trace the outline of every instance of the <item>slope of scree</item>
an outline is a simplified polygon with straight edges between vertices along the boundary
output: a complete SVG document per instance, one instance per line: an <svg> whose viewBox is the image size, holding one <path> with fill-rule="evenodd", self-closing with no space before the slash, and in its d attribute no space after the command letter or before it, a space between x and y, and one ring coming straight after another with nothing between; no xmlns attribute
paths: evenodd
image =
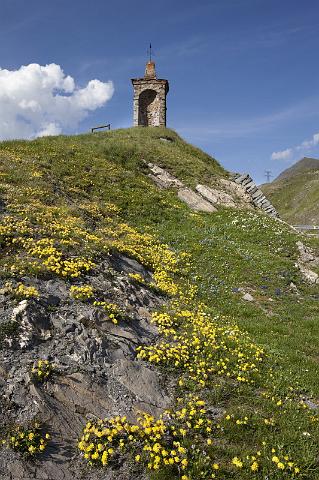
<svg viewBox="0 0 319 480"><path fill-rule="evenodd" d="M318 285L309 283L300 266L318 272L318 244L295 233L287 225L256 209L247 194L214 159L188 144L170 130L139 128L94 135L46 138L29 142L17 141L0 143L0 385L1 389L0 438L0 478L5 480L32 479L171 479L194 480L213 478L263 479L318 478L318 405L319 387L316 373L318 360ZM312 263L306 264L305 251Z"/></svg>

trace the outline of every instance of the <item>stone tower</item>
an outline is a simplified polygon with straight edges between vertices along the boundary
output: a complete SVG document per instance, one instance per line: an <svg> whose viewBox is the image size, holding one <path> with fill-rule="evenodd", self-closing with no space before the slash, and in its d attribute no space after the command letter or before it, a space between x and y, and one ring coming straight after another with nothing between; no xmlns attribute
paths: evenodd
<svg viewBox="0 0 319 480"><path fill-rule="evenodd" d="M157 79L154 62L150 60L146 65L145 74L143 78L131 79L133 85L134 93L134 103L133 126L166 126L166 96L169 90L169 84L167 80L161 79Z"/></svg>

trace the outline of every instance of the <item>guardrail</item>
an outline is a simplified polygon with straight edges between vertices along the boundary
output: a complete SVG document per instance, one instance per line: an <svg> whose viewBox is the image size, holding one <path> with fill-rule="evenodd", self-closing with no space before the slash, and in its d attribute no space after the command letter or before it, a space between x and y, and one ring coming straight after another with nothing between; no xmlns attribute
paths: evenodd
<svg viewBox="0 0 319 480"><path fill-rule="evenodd" d="M106 128L109 130L110 130L111 126L110 122L109 124L95 127L91 128L91 133L94 133L94 131L99 129Z"/></svg>
<svg viewBox="0 0 319 480"><path fill-rule="evenodd" d="M317 225L293 225L294 228L298 230L319 230L319 226Z"/></svg>

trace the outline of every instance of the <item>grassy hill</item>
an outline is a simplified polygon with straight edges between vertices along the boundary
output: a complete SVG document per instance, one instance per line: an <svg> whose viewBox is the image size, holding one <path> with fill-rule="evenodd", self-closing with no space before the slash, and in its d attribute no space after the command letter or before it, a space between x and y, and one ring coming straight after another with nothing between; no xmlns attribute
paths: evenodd
<svg viewBox="0 0 319 480"><path fill-rule="evenodd" d="M319 213L318 209L319 199L319 160L311 158L304 158L283 172L271 183L262 185L261 188L275 206L282 218L291 224L319 224Z"/></svg>
<svg viewBox="0 0 319 480"><path fill-rule="evenodd" d="M0 143L0 216L1 267L0 384L12 382L11 393L1 397L2 410L0 435L4 440L0 461L3 471L15 463L25 448L21 434L34 437L42 427L52 432L41 458L40 442L32 459L22 457L20 467L29 478L40 478L41 468L59 463L79 478L168 479L194 480L211 478L230 479L315 479L319 478L318 445L319 352L318 285L307 284L296 264L299 254L296 242L301 240L319 254L319 242L305 239L291 230L287 225L257 210L222 208L213 213L194 212L178 199L174 189L159 189L148 176L147 161L160 165L193 189L198 182L213 186L218 178L228 178L228 173L211 157L185 142L173 131L161 128L136 128L92 135L50 137L29 141L13 141ZM43 291L53 285L76 322L75 308L92 313L82 324L91 332L86 342L92 342L101 330L100 317L102 309L112 324L112 343L124 333L131 336L135 321L139 332L146 329L128 310L129 298L135 294L131 310L138 306L141 316L146 303L141 300L147 296L158 331L156 337L138 345L136 339L126 353L133 356L135 364L164 375L163 389L169 386L170 410L160 420L158 410L151 416L138 414L127 402L127 412L116 414L98 422L93 398L85 403L85 411L74 403L78 422L67 426L79 440L61 451L51 423L61 414L56 402L51 416L47 415L63 378L60 401L72 378L75 390L85 383L87 397L99 384L105 398L115 396L110 378L120 353L117 349L113 357L96 364L94 351L83 362L76 360L70 373L63 366L51 377L47 364L34 367L47 381L39 384L29 380L27 373L21 378L19 370L50 348L58 365L64 338L54 342L59 314L57 303L45 303ZM21 301L31 302L34 316L53 318L55 323L37 344L31 343L25 351L14 343L25 323L10 321L12 308L21 308ZM43 411L37 415L38 431L26 430L26 422L33 419L32 412L17 409L13 401L14 388L21 388L25 381L25 401L34 399L33 405L42 399ZM105 270L106 261L115 263L122 257L139 272L117 277L114 269ZM115 401L125 409L125 389ZM72 326L65 331L66 340L72 334ZM83 370L85 361L88 367L84 381ZM10 364L22 367L10 370ZM71 356L76 358L77 346ZM83 328L78 335L83 339Z"/></svg>

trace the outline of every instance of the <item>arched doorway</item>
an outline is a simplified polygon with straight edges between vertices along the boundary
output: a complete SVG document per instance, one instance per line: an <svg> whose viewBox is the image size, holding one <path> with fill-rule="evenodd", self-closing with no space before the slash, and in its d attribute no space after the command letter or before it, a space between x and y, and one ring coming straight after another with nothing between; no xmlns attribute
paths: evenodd
<svg viewBox="0 0 319 480"><path fill-rule="evenodd" d="M138 124L145 126L159 126L159 113L160 107L158 95L156 91L151 89L147 89L142 92L139 97L139 117Z"/></svg>

